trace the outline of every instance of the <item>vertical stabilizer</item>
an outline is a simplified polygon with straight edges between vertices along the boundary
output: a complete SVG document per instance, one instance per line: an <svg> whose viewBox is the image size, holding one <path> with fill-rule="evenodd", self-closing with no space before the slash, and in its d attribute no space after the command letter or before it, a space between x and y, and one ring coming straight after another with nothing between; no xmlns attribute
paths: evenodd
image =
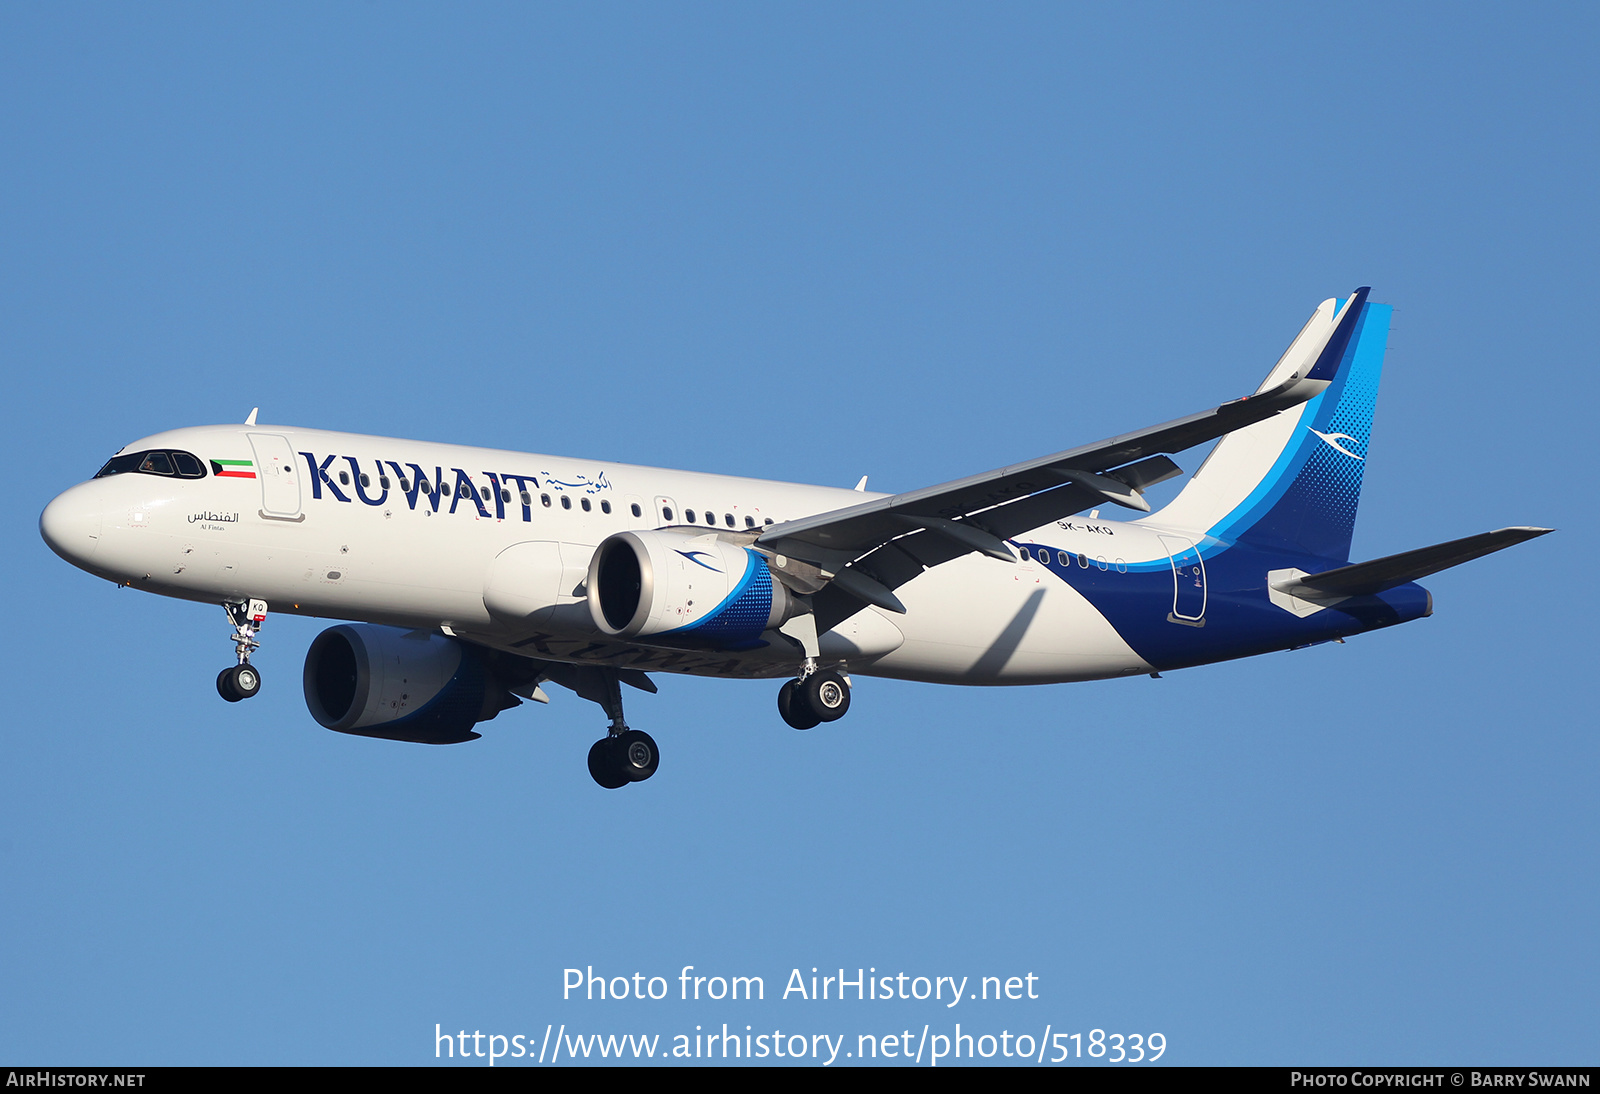
<svg viewBox="0 0 1600 1094"><path fill-rule="evenodd" d="M1360 310L1332 381L1324 392L1305 403L1223 437L1177 498L1143 522L1184 531L1198 540L1203 537L1343 561L1348 559L1392 308L1367 302L1360 292L1352 300ZM1264 391L1287 376L1305 356L1305 347L1327 337L1345 301L1327 300L1316 311L1261 387Z"/></svg>

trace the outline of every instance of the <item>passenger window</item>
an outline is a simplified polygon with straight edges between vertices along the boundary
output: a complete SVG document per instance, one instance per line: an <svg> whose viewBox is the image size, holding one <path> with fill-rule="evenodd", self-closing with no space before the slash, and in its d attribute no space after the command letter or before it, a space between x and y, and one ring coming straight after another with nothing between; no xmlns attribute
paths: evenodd
<svg viewBox="0 0 1600 1094"><path fill-rule="evenodd" d="M731 528L735 527L735 521L734 516L731 514L725 514L725 522L727 527Z"/></svg>
<svg viewBox="0 0 1600 1094"><path fill-rule="evenodd" d="M339 474L339 478L341 485L349 485L350 481L348 472L342 471Z"/></svg>
<svg viewBox="0 0 1600 1094"><path fill-rule="evenodd" d="M592 507L591 502L589 498L583 498L580 500L581 508L586 512L591 511Z"/></svg>
<svg viewBox="0 0 1600 1094"><path fill-rule="evenodd" d="M491 497L490 491L488 487L481 487L480 492L481 500L488 501Z"/></svg>
<svg viewBox="0 0 1600 1094"><path fill-rule="evenodd" d="M1080 553L1077 556L1078 567L1087 569L1089 564L1087 558L1084 554Z"/></svg>
<svg viewBox="0 0 1600 1094"><path fill-rule="evenodd" d="M370 477L364 473L360 475L360 482L363 488L370 487Z"/></svg>
<svg viewBox="0 0 1600 1094"><path fill-rule="evenodd" d="M772 525L774 522L772 518L765 518L764 523L766 525Z"/></svg>
<svg viewBox="0 0 1600 1094"><path fill-rule="evenodd" d="M746 515L744 519L745 526L747 529L755 527L755 522L753 517Z"/></svg>
<svg viewBox="0 0 1600 1094"><path fill-rule="evenodd" d="M150 452L137 469L143 473L150 473L164 475L172 475L174 472L167 454L163 452Z"/></svg>
<svg viewBox="0 0 1600 1094"><path fill-rule="evenodd" d="M1070 556L1065 551L1057 551L1057 560L1059 565L1065 567L1071 564Z"/></svg>
<svg viewBox="0 0 1600 1094"><path fill-rule="evenodd" d="M379 480L380 488L386 491L390 488L390 480L385 475L380 475Z"/></svg>
<svg viewBox="0 0 1600 1094"><path fill-rule="evenodd" d="M432 491L432 484L425 480L418 480L418 488L423 495L431 495Z"/></svg>
<svg viewBox="0 0 1600 1094"><path fill-rule="evenodd" d="M404 492L409 492L411 488L406 478L403 477L398 480L399 489Z"/></svg>
<svg viewBox="0 0 1600 1094"><path fill-rule="evenodd" d="M198 459L190 453L184 452L173 452L172 458L180 477L189 478L200 478L205 476L205 469Z"/></svg>
<svg viewBox="0 0 1600 1094"><path fill-rule="evenodd" d="M632 516L636 518L642 517L642 511L641 506L637 503L632 503L630 508Z"/></svg>
<svg viewBox="0 0 1600 1094"><path fill-rule="evenodd" d="M601 505L601 510L603 514L611 514L611 506L609 500L602 500Z"/></svg>
<svg viewBox="0 0 1600 1094"><path fill-rule="evenodd" d="M438 488L440 492L443 496L449 496L451 493L451 488L448 483L440 482Z"/></svg>
<svg viewBox="0 0 1600 1094"><path fill-rule="evenodd" d="M671 508L663 507L662 512L663 520L669 523L673 521L673 511Z"/></svg>
<svg viewBox="0 0 1600 1094"><path fill-rule="evenodd" d="M501 503L509 503L511 500L511 496L509 490L505 489L500 490Z"/></svg>
<svg viewBox="0 0 1600 1094"><path fill-rule="evenodd" d="M531 506L531 497L528 491L522 490L520 493L520 501L523 506Z"/></svg>
<svg viewBox="0 0 1600 1094"><path fill-rule="evenodd" d="M547 508L551 507L552 502L549 494L540 494L542 506Z"/></svg>
<svg viewBox="0 0 1600 1094"><path fill-rule="evenodd" d="M569 510L571 509L571 498L567 495L563 495L560 500L562 508Z"/></svg>
<svg viewBox="0 0 1600 1094"><path fill-rule="evenodd" d="M685 516L688 523L695 523L696 519L696 515L694 510L690 509L685 511Z"/></svg>

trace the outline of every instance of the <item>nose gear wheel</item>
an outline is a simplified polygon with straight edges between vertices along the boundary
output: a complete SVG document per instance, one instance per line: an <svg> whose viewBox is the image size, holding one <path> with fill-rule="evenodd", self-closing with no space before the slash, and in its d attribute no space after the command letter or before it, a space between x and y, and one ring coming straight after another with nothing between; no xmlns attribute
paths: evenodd
<svg viewBox="0 0 1600 1094"><path fill-rule="evenodd" d="M254 696L260 690L261 680L258 670L247 663L222 670L217 679L217 689L220 696L228 702L237 702Z"/></svg>
<svg viewBox="0 0 1600 1094"><path fill-rule="evenodd" d="M254 696L260 691L261 679L259 671L250 664L250 655L258 649L260 644L256 638L267 614L267 603L257 598L244 602L224 602L222 605L234 630L232 638L236 648L237 665L221 672L217 679L217 692L227 702L237 702Z"/></svg>

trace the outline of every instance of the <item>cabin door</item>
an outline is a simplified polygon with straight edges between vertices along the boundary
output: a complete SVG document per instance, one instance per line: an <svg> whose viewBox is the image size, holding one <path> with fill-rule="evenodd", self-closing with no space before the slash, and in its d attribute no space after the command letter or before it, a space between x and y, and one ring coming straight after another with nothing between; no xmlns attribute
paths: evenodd
<svg viewBox="0 0 1600 1094"><path fill-rule="evenodd" d="M1168 621L1203 627L1207 595L1205 568L1199 550L1186 538L1162 533L1159 538L1169 555L1174 582L1173 605L1168 616Z"/></svg>

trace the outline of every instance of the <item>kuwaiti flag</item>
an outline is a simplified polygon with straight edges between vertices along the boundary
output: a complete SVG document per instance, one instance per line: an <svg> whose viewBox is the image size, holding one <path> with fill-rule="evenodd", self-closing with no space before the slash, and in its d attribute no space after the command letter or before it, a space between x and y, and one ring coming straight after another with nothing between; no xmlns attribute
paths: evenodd
<svg viewBox="0 0 1600 1094"><path fill-rule="evenodd" d="M214 459L210 461L213 473L217 477L233 477L253 479L257 477L251 460L220 460Z"/></svg>

